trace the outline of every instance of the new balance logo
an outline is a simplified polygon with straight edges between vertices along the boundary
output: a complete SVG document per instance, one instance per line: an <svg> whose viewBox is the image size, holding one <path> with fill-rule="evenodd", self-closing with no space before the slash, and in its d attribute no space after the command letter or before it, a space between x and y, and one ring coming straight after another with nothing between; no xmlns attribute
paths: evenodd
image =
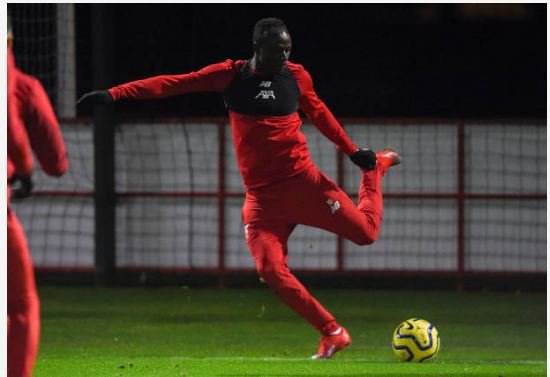
<svg viewBox="0 0 550 377"><path fill-rule="evenodd" d="M326 202L329 206L332 214L333 214L337 213L335 212L340 209L340 203L337 201L333 201L332 199L328 199Z"/></svg>
<svg viewBox="0 0 550 377"><path fill-rule="evenodd" d="M262 100L266 100L272 98L270 99L275 99L274 91L272 90L261 90L254 99L258 99L260 96Z"/></svg>
<svg viewBox="0 0 550 377"><path fill-rule="evenodd" d="M261 84L260 82L259 87L268 88L271 86L271 81L261 81Z"/></svg>

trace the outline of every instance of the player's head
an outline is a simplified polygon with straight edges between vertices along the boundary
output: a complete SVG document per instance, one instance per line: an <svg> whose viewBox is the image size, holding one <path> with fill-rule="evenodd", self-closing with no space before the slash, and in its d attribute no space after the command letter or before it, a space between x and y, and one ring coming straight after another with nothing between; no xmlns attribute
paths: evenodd
<svg viewBox="0 0 550 377"><path fill-rule="evenodd" d="M290 34L286 26L283 21L277 18L265 18L258 21L254 27L253 36L253 46L256 63L256 66L259 70L267 72L279 72L289 57L292 45Z"/></svg>
<svg viewBox="0 0 550 377"><path fill-rule="evenodd" d="M10 15L9 16L9 12L7 15L7 42L8 48L12 48L13 44L13 28Z"/></svg>

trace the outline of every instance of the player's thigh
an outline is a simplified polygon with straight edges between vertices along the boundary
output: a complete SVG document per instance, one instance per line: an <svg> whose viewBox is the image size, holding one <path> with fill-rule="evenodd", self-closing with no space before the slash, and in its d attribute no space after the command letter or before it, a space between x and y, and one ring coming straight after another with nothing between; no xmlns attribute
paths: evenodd
<svg viewBox="0 0 550 377"><path fill-rule="evenodd" d="M361 233L364 227L365 217L348 195L328 178L321 173L318 183L314 185L305 186L301 195L296 201L293 212L292 221L302 224L321 228L337 234L346 236L350 233ZM347 234L340 234L343 232Z"/></svg>
<svg viewBox="0 0 550 377"><path fill-rule="evenodd" d="M287 244L288 238L295 225L284 223L279 223L255 221L250 223L245 224L245 235L247 244L254 260L258 271L262 271L267 267L274 265L283 265L287 263L288 253Z"/></svg>

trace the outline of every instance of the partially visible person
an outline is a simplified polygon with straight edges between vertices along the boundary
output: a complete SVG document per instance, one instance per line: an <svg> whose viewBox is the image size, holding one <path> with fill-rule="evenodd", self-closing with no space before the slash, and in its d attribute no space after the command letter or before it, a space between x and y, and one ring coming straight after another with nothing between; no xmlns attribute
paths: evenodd
<svg viewBox="0 0 550 377"><path fill-rule="evenodd" d="M35 282L33 266L24 231L16 215L10 205L12 199L20 199L30 196L32 192L32 150L45 173L52 176L61 176L67 171L69 166L62 134L54 112L45 90L37 79L20 71L16 66L12 48L13 44L13 32L10 18L8 14L8 31L7 35L8 53L8 157L7 175L8 179L7 222L7 294L8 328L7 351L8 377L31 377L38 351L40 331L40 305Z"/></svg>
<svg viewBox="0 0 550 377"><path fill-rule="evenodd" d="M10 183L17 177L27 180L31 173L33 164L32 153L27 135L24 128L22 121L17 115L15 96L16 88L15 69L15 63L12 50L8 47L7 56L7 148L8 152L7 161L7 175L8 183ZM10 203L11 193L11 185L8 184L7 199L7 203Z"/></svg>

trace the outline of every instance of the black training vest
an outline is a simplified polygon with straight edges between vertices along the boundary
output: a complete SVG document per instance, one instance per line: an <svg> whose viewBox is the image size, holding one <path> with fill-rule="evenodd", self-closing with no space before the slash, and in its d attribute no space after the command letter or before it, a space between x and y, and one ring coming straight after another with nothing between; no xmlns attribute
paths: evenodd
<svg viewBox="0 0 550 377"><path fill-rule="evenodd" d="M283 116L292 114L297 112L299 106L298 102L301 94L295 78L287 66L283 67L280 73L264 75L256 75L252 74L250 60L247 60L243 66L223 93L224 101L227 109L236 113L245 115L262 116Z"/></svg>

